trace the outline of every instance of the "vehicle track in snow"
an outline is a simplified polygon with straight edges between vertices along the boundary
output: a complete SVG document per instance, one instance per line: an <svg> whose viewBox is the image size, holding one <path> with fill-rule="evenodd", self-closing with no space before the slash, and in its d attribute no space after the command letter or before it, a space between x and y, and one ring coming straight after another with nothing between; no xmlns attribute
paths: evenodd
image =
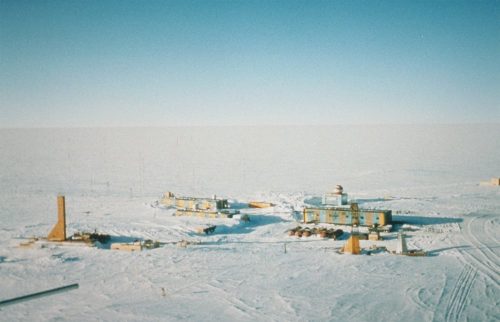
<svg viewBox="0 0 500 322"><path fill-rule="evenodd" d="M468 297L477 275L477 270L473 267L467 264L466 265L459 276L452 291L446 308L445 315L445 321L458 321L465 307L467 297Z"/></svg>
<svg viewBox="0 0 500 322"><path fill-rule="evenodd" d="M462 319L462 315L466 307L467 301L471 292L474 288L474 284L478 281L477 276L482 277L481 281L485 283L485 287L491 289L494 293L499 292L500 268L500 258L497 238L495 232L499 231L500 216L493 214L482 214L478 215L472 214L464 218L464 223L461 224L463 241L470 247L462 247L458 248L461 258L464 263L464 267L448 297L448 301L444 313L444 321L457 321Z"/></svg>
<svg viewBox="0 0 500 322"><path fill-rule="evenodd" d="M480 274L491 281L496 288L500 288L500 257L495 250L498 245L494 232L499 230L499 215L489 214L491 215L481 215L474 217L466 218L463 227L463 239L473 247L468 249L464 248L458 249L465 262L477 269Z"/></svg>
<svg viewBox="0 0 500 322"><path fill-rule="evenodd" d="M485 287L487 294L493 294L483 299L487 301L494 300L493 307L498 305L495 295L500 292L499 282L500 274L500 249L496 235L498 234L500 223L500 215L496 214L470 214L464 218L464 222L460 224L461 230L459 237L462 245L456 248L460 255L459 259L463 262L464 266L460 274L456 280L452 279L448 277L443 288L433 315L433 321L439 320L452 321L465 320L470 317L462 316L466 310L467 303L474 303L481 299L471 299L470 295ZM412 298L414 302L418 302L418 298ZM449 285L448 291L446 285ZM443 310L439 310L442 306Z"/></svg>
<svg viewBox="0 0 500 322"><path fill-rule="evenodd" d="M410 287L405 290L406 297L410 298L413 304L414 304L419 308L423 310L427 310L429 309L429 305L425 303L425 302L422 298L422 294L425 290L421 288Z"/></svg>

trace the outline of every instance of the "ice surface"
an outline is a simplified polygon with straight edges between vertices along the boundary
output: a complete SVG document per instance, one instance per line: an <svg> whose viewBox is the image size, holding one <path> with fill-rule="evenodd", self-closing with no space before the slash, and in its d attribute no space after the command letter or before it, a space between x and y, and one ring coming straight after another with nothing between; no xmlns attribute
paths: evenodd
<svg viewBox="0 0 500 322"><path fill-rule="evenodd" d="M369 320L407 321L454 320L489 321L500 319L499 248L500 188L477 185L500 173L500 125L428 125L280 127L104 128L72 129L0 129L0 300L76 282L80 284L79 290L0 308L0 320L223 320L295 321L310 320L364 321ZM336 186L341 183L349 195L363 206L392 209L396 220L406 222L408 247L426 249L431 256L420 258L396 256L385 253L358 256L340 255L336 251L344 241L288 237L285 230L295 227L294 212ZM59 192L66 195L68 231L95 230L111 234L114 240L154 239L168 243L183 239L201 241L199 245L181 248L170 243L158 249L131 254L95 248L51 246L22 249L16 247L22 237L45 236L56 221L56 196ZM173 210L156 207L155 202L166 190L182 195L227 197L251 217L251 223L242 223L236 218L207 220L172 216ZM249 200L265 200L277 205L269 209L244 209L243 204ZM196 235L196 227L209 223L217 225L215 235ZM390 233L385 241L376 243L395 249L397 235ZM368 247L373 242L363 241L361 247Z"/></svg>

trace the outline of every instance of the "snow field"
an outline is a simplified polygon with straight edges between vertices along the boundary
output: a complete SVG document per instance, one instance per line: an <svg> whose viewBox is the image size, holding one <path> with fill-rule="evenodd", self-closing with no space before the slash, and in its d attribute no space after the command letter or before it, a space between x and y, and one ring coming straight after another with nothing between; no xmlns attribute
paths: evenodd
<svg viewBox="0 0 500 322"><path fill-rule="evenodd" d="M494 187L478 186L479 182L499 173L500 154L498 126L348 127L228 128L0 130L0 300L71 283L80 283L79 290L0 308L0 321L39 320L214 321L366 321L371 320L404 321L493 321L499 319L499 242L500 190ZM285 231L296 226L293 214L307 203L315 200L337 184L342 184L351 197L365 207L392 209L395 220L407 223L409 248L422 248L432 256L417 258L378 253L358 256L337 254L344 241L289 237ZM23 249L17 247L22 237L45 236L56 221L56 196L59 192L66 194L68 234L83 230L112 234L113 241L127 242L136 239L153 239L168 243L161 248L135 253L120 252L102 248L48 246ZM227 197L252 219L249 223L241 223L237 218L208 220L173 216L173 210L156 207L155 203L165 191L186 195ZM245 209L242 204L250 200L265 200L277 205L271 209ZM218 225L215 234L197 235L196 227L208 224ZM380 244L395 249L396 233L389 233ZM184 248L173 243L182 239L201 242ZM373 243L362 241L363 248Z"/></svg>

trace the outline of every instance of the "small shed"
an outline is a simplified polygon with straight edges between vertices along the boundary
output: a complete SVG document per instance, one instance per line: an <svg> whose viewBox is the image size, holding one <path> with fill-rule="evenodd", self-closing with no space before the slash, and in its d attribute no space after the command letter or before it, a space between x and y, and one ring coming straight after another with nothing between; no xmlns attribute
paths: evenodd
<svg viewBox="0 0 500 322"><path fill-rule="evenodd" d="M112 243L110 247L111 250L132 251L130 252L136 251L140 251L142 250L142 246L141 242L135 242L133 243Z"/></svg>

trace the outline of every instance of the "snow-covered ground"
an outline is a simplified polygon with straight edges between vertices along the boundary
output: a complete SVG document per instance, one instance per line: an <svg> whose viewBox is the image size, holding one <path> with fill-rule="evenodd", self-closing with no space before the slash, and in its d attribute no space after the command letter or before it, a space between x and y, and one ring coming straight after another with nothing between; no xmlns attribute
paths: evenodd
<svg viewBox="0 0 500 322"><path fill-rule="evenodd" d="M0 307L0 320L133 320L256 321L433 321L500 321L500 187L480 186L479 182L500 175L500 125L477 125L282 127L217 127L58 129L0 129L0 300L77 282L79 289L22 303ZM408 233L408 247L428 250L428 257L409 257L380 253L356 256L337 253L348 234L341 240L289 237L285 231L296 226L293 214L308 202L316 202L323 192L331 190L340 183L363 207L392 208L395 219L413 228ZM66 195L68 234L84 230L111 234L114 241L153 239L167 243L162 247L137 253L113 251L109 249L51 245L27 249L16 247L26 237L47 235L56 220L56 196L60 193ZM166 190L181 195L226 197L252 220L248 224L234 219L204 219L172 216L174 210L158 207L154 204ZM362 246L382 245L395 250L396 232L385 234L385 241L362 241ZM271 209L246 209L241 205L250 200L265 200L277 205ZM208 224L217 225L214 235L198 235L196 228ZM172 243L180 240L200 242L183 248Z"/></svg>

